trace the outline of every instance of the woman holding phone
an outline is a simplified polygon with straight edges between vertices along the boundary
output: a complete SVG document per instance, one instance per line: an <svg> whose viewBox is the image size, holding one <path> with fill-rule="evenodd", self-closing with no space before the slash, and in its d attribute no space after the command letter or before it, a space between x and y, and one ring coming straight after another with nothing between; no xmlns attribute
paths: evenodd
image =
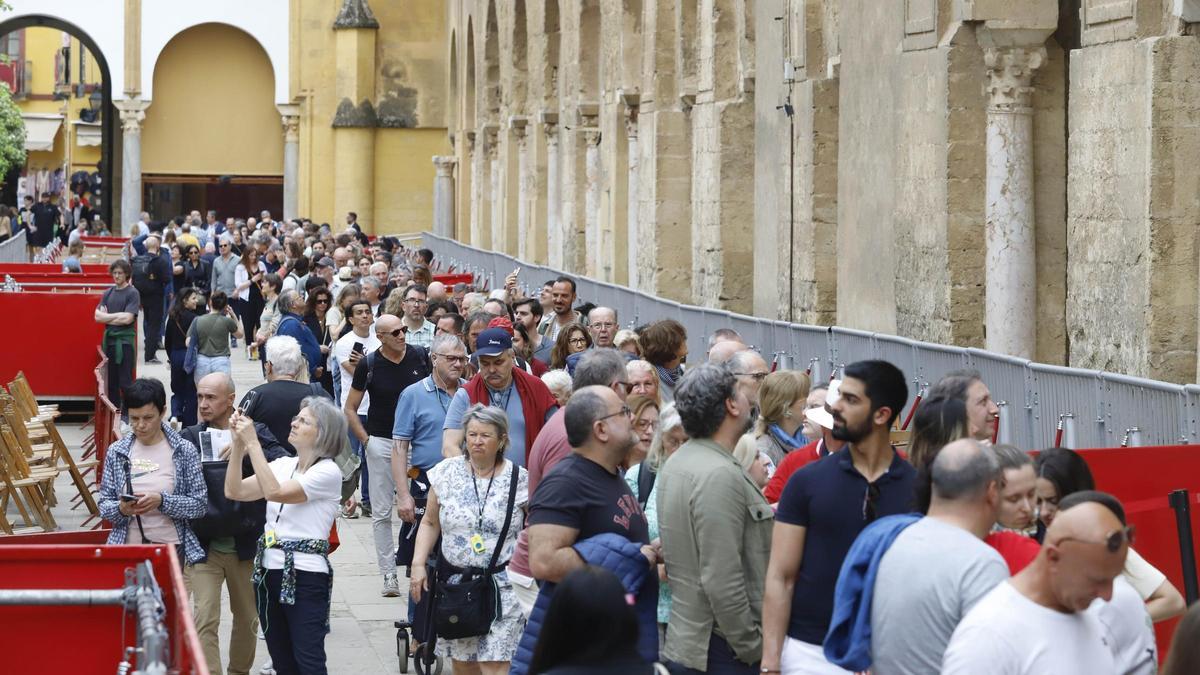
<svg viewBox="0 0 1200 675"><path fill-rule="evenodd" d="M233 437L225 485L226 498L241 501L267 500L266 520L254 562L253 582L259 599L259 616L274 668L279 673L326 674L325 637L327 633L334 571L328 560L329 535L337 514L343 473L332 459L348 448L347 420L333 403L322 397L307 397L292 422L288 439L298 454L268 462L259 443L253 420L239 411L230 418ZM242 459L248 455L256 475L242 478Z"/></svg>

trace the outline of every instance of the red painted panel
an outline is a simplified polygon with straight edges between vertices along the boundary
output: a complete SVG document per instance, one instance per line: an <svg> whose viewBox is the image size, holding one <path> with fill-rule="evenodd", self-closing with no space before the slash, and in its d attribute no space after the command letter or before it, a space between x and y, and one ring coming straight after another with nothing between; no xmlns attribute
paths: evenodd
<svg viewBox="0 0 1200 675"><path fill-rule="evenodd" d="M25 291L18 293L0 293L0 313L5 325L0 334L0 382L7 383L15 377L18 371L24 371L38 398L73 397L93 398L96 393L96 382L93 370L99 361L95 346L101 343L103 326L94 321L94 311L100 299L100 293L62 293Z"/></svg>
<svg viewBox="0 0 1200 675"><path fill-rule="evenodd" d="M1200 543L1196 528L1200 521L1196 498L1200 493L1200 449L1196 446L1166 446L1158 447L1114 448L1079 450L1092 471L1098 489L1116 495L1127 509L1127 520L1137 528L1134 546L1139 553L1167 576L1182 594L1184 590L1179 544L1174 515L1168 504L1167 495L1175 489L1187 489L1192 497L1192 530L1195 543ZM1177 620L1156 623L1156 632L1161 659L1165 658Z"/></svg>
<svg viewBox="0 0 1200 675"><path fill-rule="evenodd" d="M180 565L173 546L110 546L83 544L47 545L27 545L18 535L0 545L0 587L11 589L118 589L123 587L125 570L147 559L152 560L156 580L161 588L167 612L164 622L170 634L170 658L173 672L196 674L208 672L192 619ZM127 646L136 642L137 628L134 619L115 606L0 606L0 626L4 626L4 672L110 674L115 672L121 657L122 628Z"/></svg>

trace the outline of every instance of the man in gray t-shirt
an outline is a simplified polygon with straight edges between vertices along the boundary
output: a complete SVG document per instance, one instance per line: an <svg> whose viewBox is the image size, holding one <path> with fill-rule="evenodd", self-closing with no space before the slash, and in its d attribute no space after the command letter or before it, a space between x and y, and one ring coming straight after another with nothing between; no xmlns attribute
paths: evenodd
<svg viewBox="0 0 1200 675"><path fill-rule="evenodd" d="M997 585L1009 577L1007 566L999 554L982 540L997 521L1000 470L995 456L974 440L963 439L948 445L938 453L931 468L933 496L928 515L901 532L880 561L875 583L871 616L871 672L876 675L939 673L945 649L956 627L972 606Z"/></svg>

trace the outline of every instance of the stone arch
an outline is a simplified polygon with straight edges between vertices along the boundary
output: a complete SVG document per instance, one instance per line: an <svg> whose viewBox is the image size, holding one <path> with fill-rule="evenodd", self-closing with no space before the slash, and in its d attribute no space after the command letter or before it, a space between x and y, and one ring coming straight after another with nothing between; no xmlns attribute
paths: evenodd
<svg viewBox="0 0 1200 675"><path fill-rule="evenodd" d="M558 89L561 45L561 18L558 0L545 0L543 15L542 33L545 37L544 82L543 103L548 109L556 110L559 93Z"/></svg>
<svg viewBox="0 0 1200 675"><path fill-rule="evenodd" d="M476 107L476 57L474 28L472 19L468 18L466 34L466 52L464 62L466 70L463 91L463 111L462 120L463 128L470 130L475 128L477 112Z"/></svg>
<svg viewBox="0 0 1200 675"><path fill-rule="evenodd" d="M12 17L0 22L0 37L15 31L30 27L45 27L59 30L76 38L90 52L101 72L101 88L102 100L101 131L102 137L100 171L102 183L108 192L101 201L100 208L104 222L114 225L113 210L115 200L118 196L114 194L113 161L115 146L117 112L112 106L114 86L113 74L106 55L92 36L77 25L58 17L40 14L25 14ZM118 49L118 57L123 53Z"/></svg>
<svg viewBox="0 0 1200 675"><path fill-rule="evenodd" d="M527 102L528 86L528 19L525 0L515 0L514 5L511 50L511 62L512 68L511 87L508 92L513 110L518 114L523 112Z"/></svg>
<svg viewBox="0 0 1200 675"><path fill-rule="evenodd" d="M155 102L147 109L142 139L142 167L145 174L281 176L283 172L283 136L280 132L280 116L273 99L274 73L270 59L260 42L244 31L229 24L206 23L193 26L174 36L159 53L153 72L156 89ZM194 93L201 91L215 100L238 101L238 106L198 106ZM194 133L201 128L222 129L222 144L214 145L208 135ZM230 153L229 148L256 148L253 153Z"/></svg>
<svg viewBox="0 0 1200 675"><path fill-rule="evenodd" d="M498 121L501 101L501 89L499 43L500 38L494 0L488 0L486 18L483 30L484 47L483 62L483 71L484 81L483 98L484 112L488 121L493 122Z"/></svg>

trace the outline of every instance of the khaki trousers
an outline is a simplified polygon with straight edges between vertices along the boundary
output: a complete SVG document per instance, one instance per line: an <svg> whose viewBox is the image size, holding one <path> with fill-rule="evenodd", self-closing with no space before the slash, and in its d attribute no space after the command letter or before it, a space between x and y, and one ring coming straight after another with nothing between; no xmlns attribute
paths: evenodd
<svg viewBox="0 0 1200 675"><path fill-rule="evenodd" d="M254 593L251 580L253 565L251 560L240 561L235 553L224 553L209 550L207 561L187 567L185 577L193 597L193 615L196 628L211 675L222 675L222 663L219 644L222 586L228 586L233 624L231 633L228 675L248 675L253 665L256 645L257 615Z"/></svg>

